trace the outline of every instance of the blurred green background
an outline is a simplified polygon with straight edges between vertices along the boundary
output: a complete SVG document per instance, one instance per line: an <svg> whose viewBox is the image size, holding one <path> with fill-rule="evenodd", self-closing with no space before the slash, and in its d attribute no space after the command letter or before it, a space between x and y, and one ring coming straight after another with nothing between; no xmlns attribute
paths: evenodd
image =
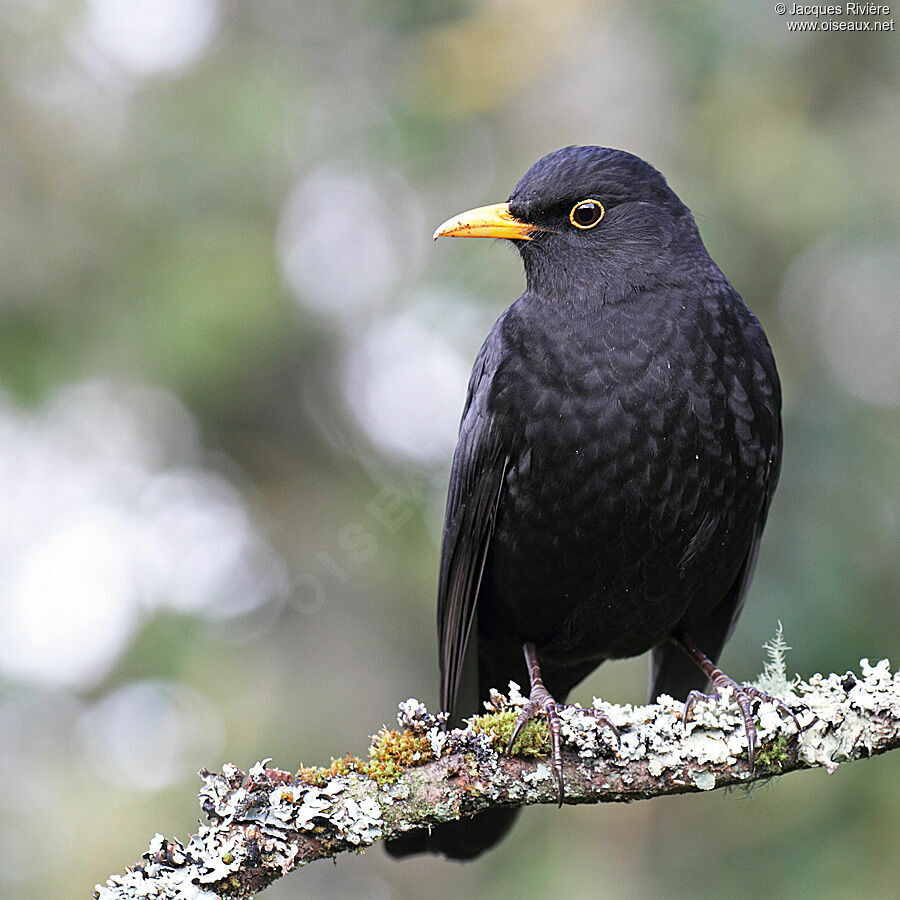
<svg viewBox="0 0 900 900"><path fill-rule="evenodd" d="M723 664L737 678L755 677L779 619L794 650L788 663L802 675L857 667L860 656L900 658L898 539L900 496L899 40L895 34L791 34L770 3L489 0L253 0L0 0L0 762L0 896L85 897L95 882L135 861L155 831L182 838L197 826L196 770L269 757L285 769L367 749L367 735L393 721L397 702L411 695L436 704L434 605L440 528L450 458L470 364L492 321L524 286L517 254L492 242L430 242L433 227L459 210L505 198L525 168L545 153L572 142L624 147L656 164L695 213L711 253L766 326L784 379L786 451L752 594ZM838 770L797 774L751 792L670 798L628 807L529 810L501 848L467 867L426 858L396 865L379 849L298 872L267 891L266 897L628 897L892 896L900 879L900 754ZM646 692L646 659L603 666L575 696L639 702Z"/></svg>

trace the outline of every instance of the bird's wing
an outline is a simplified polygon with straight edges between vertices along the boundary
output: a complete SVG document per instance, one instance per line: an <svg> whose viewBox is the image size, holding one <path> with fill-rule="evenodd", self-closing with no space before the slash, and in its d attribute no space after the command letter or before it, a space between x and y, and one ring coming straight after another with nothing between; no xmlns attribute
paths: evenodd
<svg viewBox="0 0 900 900"><path fill-rule="evenodd" d="M777 430L766 479L765 495L752 532L745 558L732 585L719 605L699 623L690 623L690 636L694 642L713 662L717 662L722 649L732 633L742 610L755 567L762 535L771 502L780 474L783 441L780 423L776 420ZM650 702L654 702L662 692L677 698L683 698L691 689L703 689L706 680L694 662L675 643L667 642L654 649L651 655L651 677Z"/></svg>
<svg viewBox="0 0 900 900"><path fill-rule="evenodd" d="M440 700L442 710L452 712L456 701L468 641L475 615L478 595L498 505L509 461L509 449L501 437L499 420L487 408L487 398L497 345L489 338L478 357L473 371L452 467L443 537L437 608L438 642L441 681Z"/></svg>

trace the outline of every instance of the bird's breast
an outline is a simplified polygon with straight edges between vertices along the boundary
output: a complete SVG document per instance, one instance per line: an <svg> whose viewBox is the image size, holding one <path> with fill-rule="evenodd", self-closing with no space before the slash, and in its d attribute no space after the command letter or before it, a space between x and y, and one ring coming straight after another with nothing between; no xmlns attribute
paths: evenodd
<svg viewBox="0 0 900 900"><path fill-rule="evenodd" d="M489 563L489 608L547 634L525 636L551 645L576 631L571 619L588 614L599 619L597 631L611 635L603 655L630 655L649 648L672 628L690 603L713 603L722 584L734 577L761 501L771 449L764 392L742 362L735 341L707 334L693 317L665 311L658 315L626 309L588 328L563 327L531 336L528 342L513 339L495 377L490 401L507 426L512 454L499 510ZM522 596L532 598L523 612Z"/></svg>

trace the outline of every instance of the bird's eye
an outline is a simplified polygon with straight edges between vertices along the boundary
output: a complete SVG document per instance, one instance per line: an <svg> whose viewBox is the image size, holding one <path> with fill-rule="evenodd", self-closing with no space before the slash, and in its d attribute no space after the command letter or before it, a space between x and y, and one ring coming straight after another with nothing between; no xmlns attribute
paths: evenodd
<svg viewBox="0 0 900 900"><path fill-rule="evenodd" d="M575 205L571 211L569 218L571 223L576 227L580 229L589 229L593 227L603 218L605 211L603 205L598 201L593 199L589 199L580 202Z"/></svg>

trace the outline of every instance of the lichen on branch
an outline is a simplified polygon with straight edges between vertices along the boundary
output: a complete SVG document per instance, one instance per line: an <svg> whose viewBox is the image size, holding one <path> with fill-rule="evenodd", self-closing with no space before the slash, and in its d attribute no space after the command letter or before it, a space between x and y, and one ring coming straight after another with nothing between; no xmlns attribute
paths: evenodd
<svg viewBox="0 0 900 900"><path fill-rule="evenodd" d="M544 722L530 723L508 756L504 751L521 697L513 685L509 699L493 691L491 712L471 718L464 729L445 730L443 717L431 715L413 698L400 705L399 730L384 729L373 737L368 760L345 756L325 768L302 768L296 774L257 764L246 773L228 764L220 774L201 771L200 803L209 821L185 843L155 836L140 863L96 886L95 896L104 900L131 898L187 898L191 900L249 897L299 866L349 850L360 850L386 838L495 807L557 802L556 785L546 758L548 747ZM681 723L682 704L664 695L650 706L602 705L622 737L617 747L597 718L575 707L561 711L567 803L590 803L634 800L734 785L821 765L831 773L841 764L900 747L900 673L892 673L887 659L873 666L863 659L860 673L815 675L807 681L786 682L783 663L784 642L778 635L771 645L766 687L796 712L801 731L771 703L761 703L757 711L759 743L753 772L748 765L743 720L725 691L720 701L698 702L687 725Z"/></svg>

